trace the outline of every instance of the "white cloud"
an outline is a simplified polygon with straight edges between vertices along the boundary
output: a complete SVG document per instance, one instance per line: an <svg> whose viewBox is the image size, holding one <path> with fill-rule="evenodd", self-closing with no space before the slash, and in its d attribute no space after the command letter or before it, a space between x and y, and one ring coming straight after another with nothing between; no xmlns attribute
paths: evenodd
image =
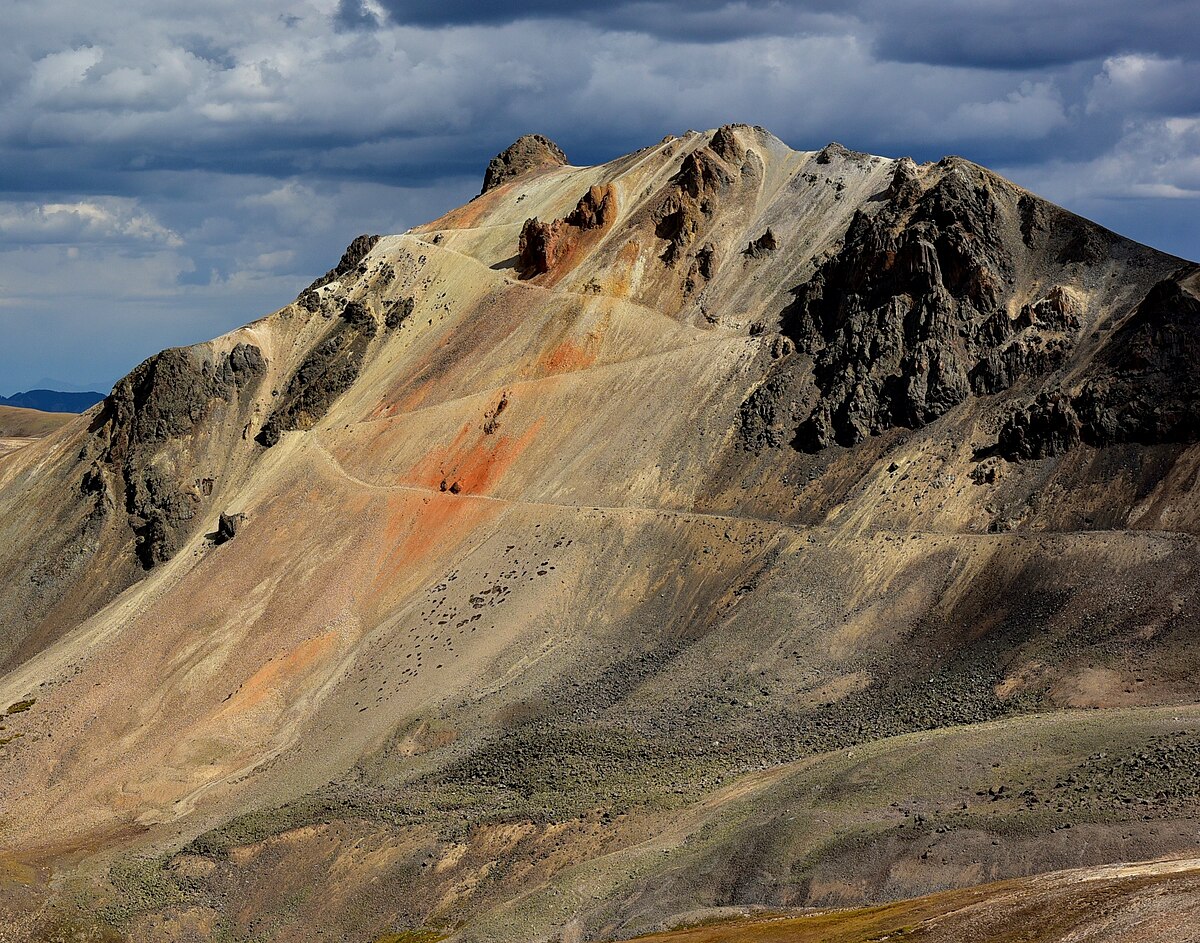
<svg viewBox="0 0 1200 943"><path fill-rule="evenodd" d="M1026 82L1000 99L983 102L966 102L958 104L947 120L946 134L970 139L993 138L1032 140L1043 138L1068 122L1059 91L1053 82Z"/></svg>
<svg viewBox="0 0 1200 943"><path fill-rule="evenodd" d="M98 197L74 202L52 203L0 203L0 241L20 243L56 243L61 244L138 242L154 243L173 248L182 247L183 241L179 235L165 227L151 214L142 209L134 198Z"/></svg>
<svg viewBox="0 0 1200 943"><path fill-rule="evenodd" d="M1200 118L1146 119L1130 125L1115 146L1097 157L1082 161L1049 161L1042 168L1028 171L1025 176L1033 182L1034 188L1068 205L1076 202L1100 199L1152 198L1174 200L1200 200Z"/></svg>
<svg viewBox="0 0 1200 943"><path fill-rule="evenodd" d="M52 103L58 95L83 85L91 68L100 62L103 57L102 50L93 46L85 46L78 48L64 50L46 55L31 64L29 84L35 103Z"/></svg>
<svg viewBox="0 0 1200 943"><path fill-rule="evenodd" d="M1138 54L1129 54L1106 59L1087 92L1086 107L1087 114L1128 114L1132 111L1159 115L1200 110L1200 62Z"/></svg>

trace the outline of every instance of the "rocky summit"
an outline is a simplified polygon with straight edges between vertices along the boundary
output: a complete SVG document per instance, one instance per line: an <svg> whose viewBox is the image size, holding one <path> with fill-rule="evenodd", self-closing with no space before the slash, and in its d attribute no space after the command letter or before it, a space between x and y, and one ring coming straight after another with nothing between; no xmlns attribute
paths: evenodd
<svg viewBox="0 0 1200 943"><path fill-rule="evenodd" d="M84 415L31 420L20 409L0 415L0 941L563 941L622 939L683 926L702 939L1184 940L1200 921L1200 490L1200 267L1119 237L958 156L925 165L830 146L796 152L759 127L729 126L665 140L601 166L574 167L549 139L530 134L494 158L476 199L404 234L355 238L337 265L277 312L213 341L151 356Z"/></svg>

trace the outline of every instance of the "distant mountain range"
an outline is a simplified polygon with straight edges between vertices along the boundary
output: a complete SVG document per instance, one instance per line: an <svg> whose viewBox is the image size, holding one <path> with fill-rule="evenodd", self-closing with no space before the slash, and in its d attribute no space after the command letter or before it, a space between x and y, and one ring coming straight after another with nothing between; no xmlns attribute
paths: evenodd
<svg viewBox="0 0 1200 943"><path fill-rule="evenodd" d="M103 399L105 394L96 391L70 392L45 389L36 389L25 392L17 393L10 397L0 397L0 405L6 405L34 409L51 412L61 412L82 413Z"/></svg>

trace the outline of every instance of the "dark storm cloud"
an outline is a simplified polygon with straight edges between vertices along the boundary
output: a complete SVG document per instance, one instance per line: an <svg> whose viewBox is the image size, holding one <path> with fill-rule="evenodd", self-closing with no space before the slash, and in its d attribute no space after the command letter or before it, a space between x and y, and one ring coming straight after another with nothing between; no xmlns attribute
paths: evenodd
<svg viewBox="0 0 1200 943"><path fill-rule="evenodd" d="M435 0L380 0L392 21L399 24L433 27L456 25L503 24L533 19L554 19L588 24L599 29L638 32L673 41L721 42L740 37L770 35L791 35L811 27L825 25L840 15L844 5L835 2L784 3L773 0L743 0L731 3L724 0L694 0L690 2L662 2L658 0L639 0L635 2L579 2L568 5L550 0L532 0L526 3L497 3L475 2L440 3Z"/></svg>
<svg viewBox="0 0 1200 943"><path fill-rule="evenodd" d="M342 29L372 29L379 26L379 18L364 4L363 0L339 0L334 17L335 24Z"/></svg>
<svg viewBox="0 0 1200 943"><path fill-rule="evenodd" d="M848 29L870 40L881 59L975 67L1028 69L1138 51L1185 55L1195 54L1195 32L1180 27L1199 12L1195 0L1146 0L1135 5L1123 0L972 0L865 0L786 2L779 0L696 0L564 3L545 0L526 2L440 2L436 0L380 0L394 23L430 26L509 23L536 18L583 21L604 29L641 32L665 39L711 42L746 36L816 34Z"/></svg>
<svg viewBox="0 0 1200 943"><path fill-rule="evenodd" d="M284 303L361 231L400 231L472 196L486 160L522 133L535 130L555 137L575 163L600 162L673 133L739 120L766 126L795 147L815 148L835 139L859 149L929 159L960 152L1121 230L1184 255L1200 256L1200 55L1192 43L1197 2L925 0L785 3L772 0L476 3L387 0L138 0L41 4L20 0L7 8L0 51L0 262L0 394L45 375L114 378L156 348L218 333Z"/></svg>
<svg viewBox="0 0 1200 943"><path fill-rule="evenodd" d="M1142 0L1136 3L1114 0L920 0L902 4L874 1L857 7L863 22L878 24L876 48L880 57L902 61L1025 70L1135 52L1152 52L1164 55L1195 55L1195 34L1182 27L1198 12L1195 0Z"/></svg>

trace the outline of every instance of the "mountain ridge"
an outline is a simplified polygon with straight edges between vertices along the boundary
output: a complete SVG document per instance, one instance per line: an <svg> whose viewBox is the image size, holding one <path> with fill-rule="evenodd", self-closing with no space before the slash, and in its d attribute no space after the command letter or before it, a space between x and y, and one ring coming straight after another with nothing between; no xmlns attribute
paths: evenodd
<svg viewBox="0 0 1200 943"><path fill-rule="evenodd" d="M14 785L3 850L92 902L81 917L137 938L162 940L328 931L368 940L423 926L466 940L630 935L700 906L865 903L1129 856L1131 828L1146 855L1187 853L1185 821L1200 785L1166 767L1139 783L1091 755L1193 750L1197 434L1192 377L1197 267L1108 233L959 158L920 166L845 150L793 151L760 128L730 126L671 139L594 168L537 160L441 218L398 235L355 239L337 266L279 312L204 344L162 352L133 370L91 416L0 459L4 634L0 692L13 706L2 757ZM57 900L35 879L28 900Z"/></svg>
<svg viewBox="0 0 1200 943"><path fill-rule="evenodd" d="M46 389L33 389L28 391L17 393L9 397L0 397L0 405L34 409L49 412L59 412L82 413L104 399L105 394L93 391L75 392L68 392Z"/></svg>

